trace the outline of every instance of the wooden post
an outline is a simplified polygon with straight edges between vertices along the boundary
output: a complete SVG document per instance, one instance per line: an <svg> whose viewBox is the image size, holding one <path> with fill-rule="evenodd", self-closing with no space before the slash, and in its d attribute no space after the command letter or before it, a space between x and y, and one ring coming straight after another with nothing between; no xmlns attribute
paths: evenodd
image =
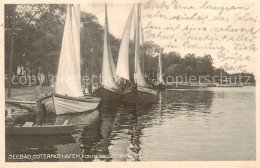
<svg viewBox="0 0 260 168"><path fill-rule="evenodd" d="M14 37L15 21L15 15L13 12L12 19L12 27L11 31L12 35L11 40L11 48L9 61L9 65L8 80L8 98L12 97L11 96L11 92L12 78L13 74L12 71L13 61L14 45Z"/></svg>
<svg viewBox="0 0 260 168"><path fill-rule="evenodd" d="M37 113L43 113L43 106L40 93L40 89L41 87L40 86L36 86L35 89L35 95L36 103Z"/></svg>
<svg viewBox="0 0 260 168"><path fill-rule="evenodd" d="M144 65L145 57L144 59L145 55L144 53L143 56L143 74L145 74L145 63Z"/></svg>
<svg viewBox="0 0 260 168"><path fill-rule="evenodd" d="M155 78L154 69L155 68L152 68L153 72L153 80Z"/></svg>
<svg viewBox="0 0 260 168"><path fill-rule="evenodd" d="M148 68L149 78L151 73L150 68L150 56L148 57L149 59L148 58L149 62L149 66Z"/></svg>

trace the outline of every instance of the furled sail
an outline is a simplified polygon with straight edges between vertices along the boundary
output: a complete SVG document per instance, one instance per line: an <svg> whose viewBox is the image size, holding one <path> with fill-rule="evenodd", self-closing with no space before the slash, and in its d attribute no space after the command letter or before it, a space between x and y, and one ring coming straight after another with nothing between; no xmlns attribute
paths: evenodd
<svg viewBox="0 0 260 168"><path fill-rule="evenodd" d="M165 84L162 73L162 61L161 56L161 52L160 50L159 56L158 60L159 59L158 73L158 83Z"/></svg>
<svg viewBox="0 0 260 168"><path fill-rule="evenodd" d="M133 7L130 13L126 23L122 37L122 38L119 51L118 60L117 64L116 75L123 78L127 80L130 80L129 73L129 44L131 28L132 19L134 8L135 7Z"/></svg>
<svg viewBox="0 0 260 168"><path fill-rule="evenodd" d="M62 42L62 46L60 54L58 71L57 73L57 77L55 91L59 94L66 95L74 97L78 97L83 96L82 87L81 89L80 72L80 9L79 5L68 5L64 30Z"/></svg>
<svg viewBox="0 0 260 168"><path fill-rule="evenodd" d="M140 4L138 4L137 7L137 16L135 18L135 68L134 79L137 86L143 87L147 87L149 86L144 79L144 77L141 70L140 57Z"/></svg>
<svg viewBox="0 0 260 168"><path fill-rule="evenodd" d="M103 56L102 73L102 85L107 89L113 91L118 92L120 89L116 83L115 72L115 64L114 64L112 56L110 47L110 43L108 35L108 27L107 10L105 5L105 18L104 35L104 43Z"/></svg>

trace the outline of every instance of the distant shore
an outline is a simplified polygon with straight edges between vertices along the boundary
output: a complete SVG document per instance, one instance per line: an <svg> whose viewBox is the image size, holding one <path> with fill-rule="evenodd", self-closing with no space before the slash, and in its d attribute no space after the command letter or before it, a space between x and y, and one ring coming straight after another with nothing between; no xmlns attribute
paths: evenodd
<svg viewBox="0 0 260 168"><path fill-rule="evenodd" d="M6 87L5 92L5 99L19 100L26 101L36 101L36 88L35 86L33 87L20 87L12 88L11 91L11 96L9 99L7 96L8 89ZM54 90L54 88L50 86L43 86L41 87L40 88L40 93L39 97L43 97L47 94L49 94L53 92ZM187 89L197 87L199 87L199 85L193 85L191 86L186 86L185 88ZM254 84L248 85L243 85L246 86L255 86L255 82ZM168 84L168 87L171 88L171 85ZM206 87L213 87L211 86L203 86ZM179 87L181 88L182 86L180 85ZM174 85L173 83L172 88Z"/></svg>

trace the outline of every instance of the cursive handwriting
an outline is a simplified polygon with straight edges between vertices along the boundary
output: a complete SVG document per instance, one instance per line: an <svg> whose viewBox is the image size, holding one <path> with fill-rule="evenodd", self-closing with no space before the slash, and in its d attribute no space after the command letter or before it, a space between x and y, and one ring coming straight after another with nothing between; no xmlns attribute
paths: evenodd
<svg viewBox="0 0 260 168"><path fill-rule="evenodd" d="M144 10L142 18L145 22L143 29L144 35L147 40L162 42L162 46L169 50L181 51L183 56L189 52L210 54L216 62L220 63L222 68L228 71L238 72L239 71L243 72L250 68L249 63L253 61L259 48L256 44L259 34L260 29L258 23L260 24L260 19L254 11L256 10L254 3L242 3L238 2L232 4L228 2L218 3L214 0L186 1L175 0L165 1L147 0L143 5Z"/></svg>
<svg viewBox="0 0 260 168"><path fill-rule="evenodd" d="M224 11L228 12L232 10L245 10L245 11L249 10L249 7L247 6L232 6L234 5L230 6L216 6L212 5L207 1L206 0L200 8L201 9L206 9L219 11L218 12L219 15L223 13Z"/></svg>

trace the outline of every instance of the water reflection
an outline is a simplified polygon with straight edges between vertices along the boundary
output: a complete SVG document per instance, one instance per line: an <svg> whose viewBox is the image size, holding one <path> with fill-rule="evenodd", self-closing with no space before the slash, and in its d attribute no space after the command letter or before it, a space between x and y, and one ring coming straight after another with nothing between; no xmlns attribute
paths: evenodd
<svg viewBox="0 0 260 168"><path fill-rule="evenodd" d="M50 153L66 154L71 153L80 154L84 155L84 158L51 160L52 161L137 161L151 160L153 161L162 160L227 160L242 159L245 157L244 153L254 149L254 119L254 92L250 90L242 92L216 89L209 89L207 90L179 90L160 92L158 95L159 101L155 104L146 106L134 105L128 105L112 106L109 104L102 104L99 109L90 113L57 116L47 115L41 115L26 117L20 117L16 119L20 123L30 120L38 124L63 124L65 120L68 120L68 124L76 124L78 127L71 137L64 137L60 139L51 139L44 143L42 139L27 138L20 142L20 138L7 138L7 149L8 153L31 153L36 152L41 153L45 152ZM246 159L254 158L254 152L246 157ZM241 148L241 152L234 152L239 145ZM240 95L246 96L247 100L244 100ZM33 146L25 145L29 144Z"/></svg>
<svg viewBox="0 0 260 168"><path fill-rule="evenodd" d="M64 156L67 154L81 154L81 149L79 145L83 141L88 144L94 143L98 141L98 137L100 125L99 123L100 115L98 110L88 113L81 113L70 115L64 115L58 116L50 114L40 114L32 116L33 115L24 114L23 116L19 115L19 117L14 117L20 124L24 124L25 122L30 121L37 125L62 125L68 119L68 124L72 124L77 125L77 130L71 135L67 135L35 136L6 136L6 141L7 161L34 161L38 160L43 161L80 161L80 158L75 158L67 159L62 157L49 159L25 158L26 159L12 160L8 159L8 154L29 154L31 157L35 154L63 154Z"/></svg>
<svg viewBox="0 0 260 168"><path fill-rule="evenodd" d="M57 154L59 150L55 147L58 145L72 144L75 143L75 139L70 135L65 135L55 136L51 135L53 136L6 136L6 161L25 161L27 162L31 160L32 161L56 161L60 160L57 158L47 159L33 158L32 156L36 154ZM10 156L14 154L29 154L31 158L27 158L16 160L11 159Z"/></svg>
<svg viewBox="0 0 260 168"><path fill-rule="evenodd" d="M211 113L211 110L210 110L212 103L214 95L214 92L213 92L209 90L178 90L170 91L172 90L168 91L167 90L166 97L167 95L166 101L165 103L166 107L165 111L163 111L167 116L168 117L188 117L193 119L197 119L198 118L191 118L193 117L199 117L204 116Z"/></svg>
<svg viewBox="0 0 260 168"><path fill-rule="evenodd" d="M128 107L127 107L129 114L130 124L128 133L129 137L129 151L128 155L133 158L134 158L135 161L140 161L140 158L139 153L141 149L141 144L140 139L142 135L142 126L138 119L138 111L140 111L142 113L143 110L139 108L138 110L138 105L134 105L136 106ZM141 113L140 115L142 115Z"/></svg>

